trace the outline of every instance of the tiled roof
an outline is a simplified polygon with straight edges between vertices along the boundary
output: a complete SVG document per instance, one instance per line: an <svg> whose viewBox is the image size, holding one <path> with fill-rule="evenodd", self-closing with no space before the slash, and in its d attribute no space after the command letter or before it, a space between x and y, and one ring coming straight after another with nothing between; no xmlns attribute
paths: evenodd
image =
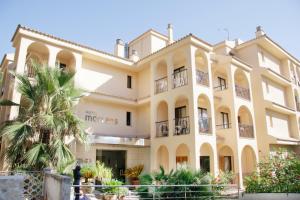
<svg viewBox="0 0 300 200"><path fill-rule="evenodd" d="M61 38L45 33L39 31L23 26L22 26L19 24L11 40L12 42L15 38L17 33L20 28L31 32L45 36L50 38L64 42L80 47L88 49L94 51L111 56L121 59L131 62L132 62L131 60L126 58L120 57L110 53L93 48L88 46L77 43L67 40Z"/></svg>

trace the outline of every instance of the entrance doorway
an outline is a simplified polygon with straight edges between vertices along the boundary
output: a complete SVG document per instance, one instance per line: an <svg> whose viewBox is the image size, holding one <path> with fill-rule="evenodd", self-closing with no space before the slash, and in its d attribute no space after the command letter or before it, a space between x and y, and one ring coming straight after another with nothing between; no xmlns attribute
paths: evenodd
<svg viewBox="0 0 300 200"><path fill-rule="evenodd" d="M113 176L116 179L123 181L125 181L124 170L125 172L126 164L126 151L122 150L96 150L96 159L105 164L106 167L108 167L112 168Z"/></svg>

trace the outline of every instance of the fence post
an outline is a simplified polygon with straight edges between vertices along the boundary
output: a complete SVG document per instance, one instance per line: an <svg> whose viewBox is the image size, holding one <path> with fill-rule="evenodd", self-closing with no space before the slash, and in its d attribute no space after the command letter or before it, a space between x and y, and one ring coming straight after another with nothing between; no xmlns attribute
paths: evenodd
<svg viewBox="0 0 300 200"><path fill-rule="evenodd" d="M51 173L51 168L47 167L48 168L44 168L43 171L43 194L42 194L44 199L46 200L47 198L47 192L45 191L46 189L46 174Z"/></svg>

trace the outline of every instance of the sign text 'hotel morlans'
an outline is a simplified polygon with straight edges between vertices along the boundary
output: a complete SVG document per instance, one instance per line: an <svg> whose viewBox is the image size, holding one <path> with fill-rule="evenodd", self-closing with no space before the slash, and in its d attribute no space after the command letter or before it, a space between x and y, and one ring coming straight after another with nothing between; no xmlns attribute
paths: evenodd
<svg viewBox="0 0 300 200"><path fill-rule="evenodd" d="M109 124L114 125L118 124L118 119L116 118L109 117L105 117L97 115L97 113L93 111L86 111L85 114L85 118L84 118L86 122L91 122L105 124Z"/></svg>

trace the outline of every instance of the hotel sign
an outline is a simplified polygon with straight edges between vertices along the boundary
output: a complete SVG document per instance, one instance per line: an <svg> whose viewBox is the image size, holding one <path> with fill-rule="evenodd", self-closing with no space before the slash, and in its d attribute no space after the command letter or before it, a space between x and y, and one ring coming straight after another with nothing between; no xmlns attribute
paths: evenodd
<svg viewBox="0 0 300 200"><path fill-rule="evenodd" d="M118 120L117 118L107 117L101 116L96 113L97 112L91 111L86 111L85 114L84 120L87 122L91 122L95 123L106 124L114 125L118 124Z"/></svg>

